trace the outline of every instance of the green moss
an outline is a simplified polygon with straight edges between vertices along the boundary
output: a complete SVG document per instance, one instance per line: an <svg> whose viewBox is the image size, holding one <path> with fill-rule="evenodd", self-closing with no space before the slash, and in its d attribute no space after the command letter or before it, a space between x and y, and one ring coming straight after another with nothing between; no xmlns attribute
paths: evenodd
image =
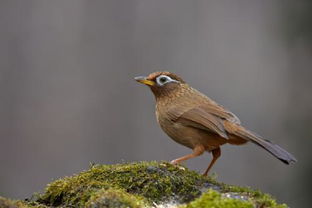
<svg viewBox="0 0 312 208"><path fill-rule="evenodd" d="M12 201L13 200L6 199L2 197L0 197L0 207L3 208L14 208L19 206L16 206L16 202Z"/></svg>
<svg viewBox="0 0 312 208"><path fill-rule="evenodd" d="M199 208L197 207L204 208L253 208L254 206L252 202L237 199L227 198L221 197L221 194L217 192L210 189L206 192L199 198L188 204L180 207L181 208Z"/></svg>
<svg viewBox="0 0 312 208"><path fill-rule="evenodd" d="M146 203L143 198L138 196L132 195L124 191L120 190L112 189L107 189L109 190L102 189L91 196L87 203L86 202L85 207L90 208L98 208L102 207L109 208L113 208L117 207L122 208L141 208L145 207Z"/></svg>
<svg viewBox="0 0 312 208"><path fill-rule="evenodd" d="M278 204L275 199L274 199L268 194L262 193L262 192L258 190L254 190L249 187L242 187L224 184L220 184L222 187L223 192L234 192L239 193L248 197L258 206L256 207L267 208L287 208L287 205L285 204Z"/></svg>
<svg viewBox="0 0 312 208"><path fill-rule="evenodd" d="M266 194L246 188L228 185L219 183L214 179L205 177L182 166L175 166L165 162L138 162L133 163L110 165L92 165L90 169L73 176L57 180L47 185L45 191L41 194L34 195L30 201L17 201L0 198L0 207L9 208L17 207L22 208L70 207L105 207L109 208L114 207L121 207L138 208L150 206L154 204L165 204L169 201L173 201L179 204L184 203L183 208L204 207L217 207L233 208L237 207L286 208L287 206L283 204L278 204L270 195Z"/></svg>
<svg viewBox="0 0 312 208"><path fill-rule="evenodd" d="M35 202L28 202L20 200L12 200L1 197L0 198L0 208L46 208L46 206L44 205L39 204Z"/></svg>

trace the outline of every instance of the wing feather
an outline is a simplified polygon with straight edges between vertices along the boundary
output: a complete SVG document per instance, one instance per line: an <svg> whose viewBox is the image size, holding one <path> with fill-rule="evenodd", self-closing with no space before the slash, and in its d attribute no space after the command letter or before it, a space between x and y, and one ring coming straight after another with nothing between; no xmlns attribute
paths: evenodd
<svg viewBox="0 0 312 208"><path fill-rule="evenodd" d="M224 138L228 138L228 136L226 132L224 127L223 120L219 117L215 116L215 115L210 113L205 109L200 106L198 106L190 109L176 108L170 109L168 113L171 120L175 121L173 122L178 122L186 126L189 126L203 130L215 133L219 135Z"/></svg>

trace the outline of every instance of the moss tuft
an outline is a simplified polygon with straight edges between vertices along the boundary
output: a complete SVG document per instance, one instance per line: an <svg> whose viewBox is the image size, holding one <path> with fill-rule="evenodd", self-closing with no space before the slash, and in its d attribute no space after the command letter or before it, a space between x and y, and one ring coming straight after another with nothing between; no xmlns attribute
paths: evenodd
<svg viewBox="0 0 312 208"><path fill-rule="evenodd" d="M285 204L278 204L274 198L268 194L262 193L262 192L258 190L254 190L249 187L242 187L224 184L219 183L222 186L223 192L234 192L239 193L248 197L253 201L256 206L256 207L267 208L287 208L287 205Z"/></svg>
<svg viewBox="0 0 312 208"><path fill-rule="evenodd" d="M146 203L143 198L138 196L132 195L122 190L110 189L107 190L103 189L91 196L87 203L85 205L86 208L98 208L102 207L109 208L117 208L115 207L124 208L141 208L145 207Z"/></svg>
<svg viewBox="0 0 312 208"><path fill-rule="evenodd" d="M7 199L6 199L2 197L0 197L0 207L3 208L14 208L19 207L15 204L17 203L11 200Z"/></svg>
<svg viewBox="0 0 312 208"><path fill-rule="evenodd" d="M217 192L210 189L202 195L202 196L186 205L179 207L182 208L199 208L197 207L204 208L252 208L254 207L253 202L230 198L221 197L221 194Z"/></svg>
<svg viewBox="0 0 312 208"><path fill-rule="evenodd" d="M1 197L0 198L0 208L48 208L45 205L39 204L35 202L28 202L20 200L12 200Z"/></svg>

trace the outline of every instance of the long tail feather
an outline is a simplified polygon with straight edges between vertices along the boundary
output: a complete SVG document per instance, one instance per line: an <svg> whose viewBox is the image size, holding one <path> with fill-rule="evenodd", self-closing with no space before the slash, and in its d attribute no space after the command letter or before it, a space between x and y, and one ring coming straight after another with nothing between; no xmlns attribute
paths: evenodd
<svg viewBox="0 0 312 208"><path fill-rule="evenodd" d="M276 144L271 143L269 140L266 140L255 134L243 128L238 128L235 132L234 134L245 139L250 141L258 145L266 150L278 159L282 161L283 163L288 164L292 163L293 162L297 162L296 158L291 154L278 145Z"/></svg>

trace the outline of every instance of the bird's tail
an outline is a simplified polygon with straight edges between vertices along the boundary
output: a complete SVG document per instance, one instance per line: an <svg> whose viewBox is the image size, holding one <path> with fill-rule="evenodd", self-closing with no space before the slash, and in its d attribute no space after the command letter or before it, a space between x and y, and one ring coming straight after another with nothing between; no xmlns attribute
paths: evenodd
<svg viewBox="0 0 312 208"><path fill-rule="evenodd" d="M250 141L258 145L266 150L278 159L282 161L283 163L288 164L292 163L293 162L297 162L296 158L291 154L279 146L270 142L269 140L266 140L262 138L254 133L243 128L237 128L234 134L245 139Z"/></svg>

